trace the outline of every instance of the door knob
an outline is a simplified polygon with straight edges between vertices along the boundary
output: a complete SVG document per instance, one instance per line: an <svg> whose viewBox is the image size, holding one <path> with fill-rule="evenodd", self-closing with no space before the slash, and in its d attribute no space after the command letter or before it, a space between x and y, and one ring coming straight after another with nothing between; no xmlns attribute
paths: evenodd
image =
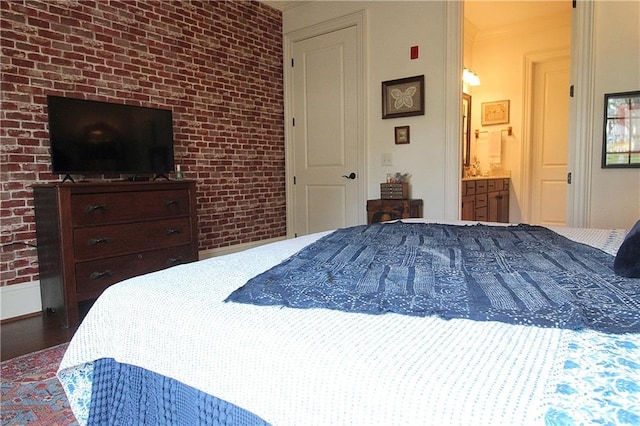
<svg viewBox="0 0 640 426"><path fill-rule="evenodd" d="M354 179L356 178L356 173L352 172L348 175L343 175L342 177L353 180Z"/></svg>

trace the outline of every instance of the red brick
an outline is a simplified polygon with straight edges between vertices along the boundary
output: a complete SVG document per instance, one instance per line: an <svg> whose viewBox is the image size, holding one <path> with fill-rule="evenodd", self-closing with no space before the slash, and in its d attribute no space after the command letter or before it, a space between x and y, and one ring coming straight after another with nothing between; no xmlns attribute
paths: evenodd
<svg viewBox="0 0 640 426"><path fill-rule="evenodd" d="M142 0L138 2L120 1L99 1L72 3L21 1L2 1L0 48L8 63L2 70L2 98L0 129L3 192L0 198L2 223L22 230L17 237L26 240L35 240L32 192L29 187L36 183L61 181L60 176L51 174L46 111L46 94L174 109L175 162L182 165L187 178L197 180L201 250L277 237L286 234L285 203L282 56L280 13L257 2L163 2ZM23 248L0 253L1 286L38 279L36 250Z"/></svg>

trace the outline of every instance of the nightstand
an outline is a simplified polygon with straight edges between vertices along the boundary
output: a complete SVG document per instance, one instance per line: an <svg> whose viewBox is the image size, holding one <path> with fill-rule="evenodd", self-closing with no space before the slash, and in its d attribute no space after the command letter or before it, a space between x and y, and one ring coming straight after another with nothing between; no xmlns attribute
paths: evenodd
<svg viewBox="0 0 640 426"><path fill-rule="evenodd" d="M389 220L409 218L423 218L423 199L375 199L367 201L367 210L368 224L376 223Z"/></svg>

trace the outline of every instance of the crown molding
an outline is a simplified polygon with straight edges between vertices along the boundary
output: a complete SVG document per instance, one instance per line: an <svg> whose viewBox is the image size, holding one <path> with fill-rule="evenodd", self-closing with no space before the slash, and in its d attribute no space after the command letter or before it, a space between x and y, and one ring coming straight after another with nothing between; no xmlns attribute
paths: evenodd
<svg viewBox="0 0 640 426"><path fill-rule="evenodd" d="M309 1L297 0L258 0L258 1L275 9L282 11L288 10L306 3Z"/></svg>

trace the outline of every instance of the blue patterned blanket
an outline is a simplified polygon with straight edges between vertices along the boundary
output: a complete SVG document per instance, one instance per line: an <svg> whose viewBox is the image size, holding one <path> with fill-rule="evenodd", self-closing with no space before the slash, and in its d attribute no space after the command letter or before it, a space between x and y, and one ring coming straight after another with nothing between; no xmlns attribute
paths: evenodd
<svg viewBox="0 0 640 426"><path fill-rule="evenodd" d="M113 358L102 358L94 362L91 402L87 424L92 425L187 425L210 426L267 426L268 424L254 414L230 403L186 385L174 379L154 373L141 367L116 362Z"/></svg>
<svg viewBox="0 0 640 426"><path fill-rule="evenodd" d="M371 314L391 312L420 316L437 315L445 319L462 318L483 321L499 321L514 324L575 329L588 328L611 333L640 332L640 279L621 278L613 273L613 256L590 246L574 242L544 227L526 225L508 226L472 225L468 226L398 222L340 229L310 245L278 265L252 279L231 294L226 301L264 305L280 305L298 308L324 308Z"/></svg>

